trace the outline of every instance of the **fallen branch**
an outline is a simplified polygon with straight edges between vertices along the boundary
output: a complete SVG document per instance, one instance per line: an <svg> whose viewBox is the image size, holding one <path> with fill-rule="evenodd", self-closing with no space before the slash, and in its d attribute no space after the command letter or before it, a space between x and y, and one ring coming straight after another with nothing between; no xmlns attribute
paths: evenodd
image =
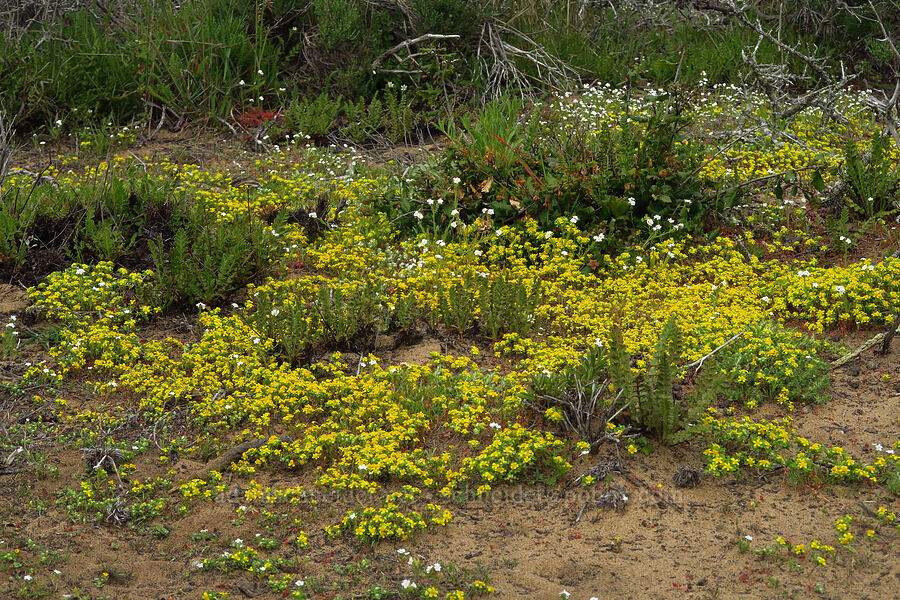
<svg viewBox="0 0 900 600"><path fill-rule="evenodd" d="M747 331L743 330L735 335L718 347L699 359L689 364L684 367L686 371L692 368L696 367L695 372L698 371L706 360L733 342Z"/></svg>
<svg viewBox="0 0 900 600"><path fill-rule="evenodd" d="M673 500L665 495L658 489L651 486L641 479L629 472L625 472L624 475L628 481L637 487L642 487L649 491L651 494L665 504L671 506L680 512L683 512L683 507L678 504Z"/></svg>
<svg viewBox="0 0 900 600"><path fill-rule="evenodd" d="M822 164L820 165L812 165L799 168L795 168L769 175L759 177L737 184L736 187L743 187L783 176L790 172L796 173L809 170L823 168L827 165Z"/></svg>
<svg viewBox="0 0 900 600"><path fill-rule="evenodd" d="M832 370L845 365L862 354L862 353L878 344L882 344L882 347L876 353L883 354L888 352L892 338L900 331L900 327L895 328L892 324L891 327L886 331L876 335L862 344L855 350L839 358L832 362Z"/></svg>
<svg viewBox="0 0 900 600"><path fill-rule="evenodd" d="M890 349L890 345L892 340L897 333L900 332L900 327L896 327L893 324L889 329L883 333L882 346L878 349L876 349L875 354L884 355L888 353ZM896 311L894 314L894 319L893 323L897 324L897 317L900 317L900 311Z"/></svg>
<svg viewBox="0 0 900 600"><path fill-rule="evenodd" d="M211 471L217 471L221 472L229 468L232 463L240 459L244 453L251 449L259 448L268 443L269 439L252 439L229 449L208 464L206 470ZM293 440L285 435L280 438L282 443L286 444L290 444Z"/></svg>

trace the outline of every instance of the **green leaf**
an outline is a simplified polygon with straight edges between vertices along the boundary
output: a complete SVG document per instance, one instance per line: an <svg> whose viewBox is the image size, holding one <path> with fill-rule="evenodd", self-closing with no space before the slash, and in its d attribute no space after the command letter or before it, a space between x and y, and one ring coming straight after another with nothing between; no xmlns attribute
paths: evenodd
<svg viewBox="0 0 900 600"><path fill-rule="evenodd" d="M820 192L825 189L826 185L819 170L817 169L813 171L812 180L812 184L815 189Z"/></svg>

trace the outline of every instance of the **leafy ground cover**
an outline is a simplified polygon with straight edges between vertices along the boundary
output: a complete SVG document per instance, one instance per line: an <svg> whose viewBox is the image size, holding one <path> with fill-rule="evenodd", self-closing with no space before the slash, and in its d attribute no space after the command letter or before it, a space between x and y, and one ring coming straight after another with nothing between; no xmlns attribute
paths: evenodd
<svg viewBox="0 0 900 600"><path fill-rule="evenodd" d="M732 88L711 88L682 109L676 98L599 86L507 116L513 120L500 142L482 133L495 125L471 121L449 135L448 147L433 159L407 168L376 166L352 148L316 148L290 137L271 154L232 153L239 170L130 152L101 160L84 145L38 176L14 171L4 183L3 269L28 287L2 287L3 335L3 523L0 551L6 595L24 597L310 598L651 597L855 597L896 591L900 466L897 455L898 350L833 367L832 361L873 333L895 326L900 297L895 171L881 170L877 195L867 196L858 178L855 201L840 217L825 218L819 195L851 153L881 143L858 95L841 100L860 109L845 126L826 125L818 113L803 114L792 127L793 143L755 135L718 154L705 144L735 113ZM884 165L897 155L885 145Z"/></svg>

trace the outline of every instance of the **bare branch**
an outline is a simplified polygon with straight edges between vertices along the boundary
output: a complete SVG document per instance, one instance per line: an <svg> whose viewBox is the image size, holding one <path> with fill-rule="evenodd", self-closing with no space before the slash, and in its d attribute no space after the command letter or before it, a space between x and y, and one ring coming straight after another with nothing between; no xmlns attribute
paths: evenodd
<svg viewBox="0 0 900 600"><path fill-rule="evenodd" d="M371 64L371 69L374 71L379 70L379 66L387 57L393 56L400 64L424 53L410 54L404 57L400 56L399 52L405 49L408 51L410 47L426 41L438 40L459 39L459 35L452 35L434 34L428 33L402 42L389 49L377 57Z"/></svg>

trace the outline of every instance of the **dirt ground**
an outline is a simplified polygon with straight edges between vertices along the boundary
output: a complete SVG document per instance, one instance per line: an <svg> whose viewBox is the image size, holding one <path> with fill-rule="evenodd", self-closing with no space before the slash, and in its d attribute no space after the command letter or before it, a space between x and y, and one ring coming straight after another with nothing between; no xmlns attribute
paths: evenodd
<svg viewBox="0 0 900 600"><path fill-rule="evenodd" d="M306 521L310 537L309 559L300 568L303 578L336 579L334 567L367 559L375 573L393 589L410 574L396 551L400 546L424 560L489 574L497 598L557 599L564 590L574 598L745 598L818 597L867 599L900 597L900 557L897 531L875 522L868 513L879 505L899 509L897 499L875 489L829 485L816 489L798 489L779 473L736 480L705 477L692 489L676 488L672 479L676 466L701 467L701 445L688 443L623 458L628 474L610 473L610 483L622 485L628 499L622 511L596 509L595 502L606 486L589 489L570 485L579 473L616 456L612 446L575 464L568 487L550 488L534 486L499 488L483 499L448 506L455 516L449 525L400 544L383 543L368 549L351 540L327 538L320 530L345 499L323 498L320 522ZM93 523L71 524L63 510L54 505L55 492L83 472L84 464L75 449L51 450L46 460L60 469L58 477L27 471L1 476L2 517L0 539L29 538L41 548L60 550L69 557L58 569L53 598L77 588L84 598L200 598L201 590L230 588L233 597L279 598L247 575L200 572L191 563L207 554L190 536L206 528L224 541L254 534L248 524L232 522L244 480L232 479L229 492L171 525L171 534L162 541L123 527ZM860 457L872 452L871 445L897 437L900 390L882 380L885 373L900 381L900 351L895 347L888 356L868 356L833 373L832 400L816 409L798 411L794 421L799 431L820 442L839 444ZM826 567L757 555L754 550L775 546L778 535L795 544L817 540L838 547ZM860 539L852 552L837 546L834 520L849 513L857 523L872 522L874 539ZM395 352L395 360L413 360L439 348L432 339ZM141 457L137 470L144 476L155 475L153 450ZM180 460L173 468L186 474L204 470L202 461ZM258 480L269 485L301 483L274 472ZM101 590L90 582L103 571L115 573ZM361 593L366 577L347 584L349 593ZM27 502L45 502L46 509L37 514ZM738 549L740 539L749 541L749 552ZM13 597L15 590L10 584L2 597Z"/></svg>

